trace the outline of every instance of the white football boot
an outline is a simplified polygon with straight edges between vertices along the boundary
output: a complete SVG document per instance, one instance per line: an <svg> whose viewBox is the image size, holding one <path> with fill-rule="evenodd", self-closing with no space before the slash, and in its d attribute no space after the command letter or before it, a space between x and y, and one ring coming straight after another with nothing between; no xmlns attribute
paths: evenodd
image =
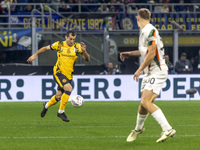
<svg viewBox="0 0 200 150"><path fill-rule="evenodd" d="M145 131L145 130L144 126L141 130L132 130L132 131L127 138L126 141L129 142L135 141L138 135Z"/></svg>
<svg viewBox="0 0 200 150"><path fill-rule="evenodd" d="M177 130L171 129L167 131L164 131L161 133L161 137L156 141L158 143L163 142L170 137L173 137L175 135L176 131Z"/></svg>

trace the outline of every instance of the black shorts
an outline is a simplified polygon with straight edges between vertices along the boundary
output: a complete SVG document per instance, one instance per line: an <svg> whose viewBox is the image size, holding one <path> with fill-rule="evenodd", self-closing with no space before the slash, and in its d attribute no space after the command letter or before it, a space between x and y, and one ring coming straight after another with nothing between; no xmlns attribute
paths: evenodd
<svg viewBox="0 0 200 150"><path fill-rule="evenodd" d="M72 80L69 80L66 76L61 73L57 73L53 75L55 81L58 85L57 90L59 90L63 92L64 92L63 86L68 83L72 84L71 83Z"/></svg>

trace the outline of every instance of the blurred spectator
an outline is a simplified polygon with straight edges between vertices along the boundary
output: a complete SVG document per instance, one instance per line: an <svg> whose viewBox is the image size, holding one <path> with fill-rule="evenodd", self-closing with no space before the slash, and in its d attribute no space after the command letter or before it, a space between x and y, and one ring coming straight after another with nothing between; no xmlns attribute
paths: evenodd
<svg viewBox="0 0 200 150"><path fill-rule="evenodd" d="M1 3L1 7L5 10L3 11L8 12L8 5L10 5L10 0L2 0Z"/></svg>
<svg viewBox="0 0 200 150"><path fill-rule="evenodd" d="M31 12L33 10L32 5L27 5L24 10L24 12Z"/></svg>
<svg viewBox="0 0 200 150"><path fill-rule="evenodd" d="M113 63L111 62L109 62L107 68L106 72L107 72L108 75L114 74L113 69Z"/></svg>
<svg viewBox="0 0 200 150"><path fill-rule="evenodd" d="M168 73L170 74L174 74L174 67L172 63L170 62L169 55L165 55L165 63L167 64L168 68Z"/></svg>
<svg viewBox="0 0 200 150"><path fill-rule="evenodd" d="M19 8L19 6L17 5L12 5L18 2L16 1L18 0L13 0L10 6L11 13L12 12L18 12Z"/></svg>
<svg viewBox="0 0 200 150"><path fill-rule="evenodd" d="M116 0L116 4L118 5L115 5L115 6L116 11L120 6L121 2L120 0Z"/></svg>
<svg viewBox="0 0 200 150"><path fill-rule="evenodd" d="M104 72L100 73L102 75L110 75L121 74L121 72L118 65L116 63L115 67L113 67L113 63L111 62L110 61L107 65L106 71L105 69Z"/></svg>
<svg viewBox="0 0 200 150"><path fill-rule="evenodd" d="M0 63L6 63L6 56L7 58L6 52L0 52Z"/></svg>
<svg viewBox="0 0 200 150"><path fill-rule="evenodd" d="M112 4L115 4L116 2L116 0L110 0L111 5Z"/></svg>
<svg viewBox="0 0 200 150"><path fill-rule="evenodd" d="M155 13L161 13L162 12L162 5L158 5L159 4L158 1L155 1L155 7L154 7L154 11ZM156 5L157 4L157 5Z"/></svg>
<svg viewBox="0 0 200 150"><path fill-rule="evenodd" d="M115 7L113 6L110 7L110 12L111 12L115 13L116 11Z"/></svg>
<svg viewBox="0 0 200 150"><path fill-rule="evenodd" d="M68 0L67 3L68 4L74 4L74 0Z"/></svg>
<svg viewBox="0 0 200 150"><path fill-rule="evenodd" d="M113 66L113 63L111 62L110 61L107 65L106 70L103 70L105 71L99 74L103 75L110 75L115 74Z"/></svg>
<svg viewBox="0 0 200 150"><path fill-rule="evenodd" d="M120 70L118 65L116 63L114 70L113 68L113 73L116 74L121 74L121 70Z"/></svg>
<svg viewBox="0 0 200 150"><path fill-rule="evenodd" d="M90 12L96 12L98 7L98 5L94 6L96 5L88 5L87 8L88 8ZM96 0L88 0L88 4L96 4L97 3Z"/></svg>
<svg viewBox="0 0 200 150"><path fill-rule="evenodd" d="M78 5L74 5L74 7L72 9L73 12L79 12L79 3L80 4L82 4L82 1L80 0L76 0L75 4L78 4ZM89 10L85 5L81 5L81 7L80 11L83 12L89 12Z"/></svg>
<svg viewBox="0 0 200 150"><path fill-rule="evenodd" d="M154 8L154 12L157 13L161 13L162 11L162 6L158 5L157 4Z"/></svg>
<svg viewBox="0 0 200 150"><path fill-rule="evenodd" d="M0 5L0 15L6 15L4 9L1 4ZM4 17L0 17L0 22L5 23L6 23L6 18ZM0 0L0 1L0 3L3 1Z"/></svg>
<svg viewBox="0 0 200 150"><path fill-rule="evenodd" d="M110 12L110 11L107 5L105 4L103 5L101 5L97 10L98 12L102 12L107 13L105 12Z"/></svg>
<svg viewBox="0 0 200 150"><path fill-rule="evenodd" d="M124 5L119 5L119 9L118 7L117 12L125 12Z"/></svg>
<svg viewBox="0 0 200 150"><path fill-rule="evenodd" d="M96 12L96 11L98 7L98 5L94 6L96 5L84 5L84 8L85 6L89 13L90 12ZM96 4L96 0L83 0L83 3L86 4Z"/></svg>
<svg viewBox="0 0 200 150"><path fill-rule="evenodd" d="M43 5L43 11L48 12L49 12L49 6L47 5ZM40 3L51 3L51 0L40 0ZM37 9L41 11L41 7L40 6L36 6L36 10Z"/></svg>
<svg viewBox="0 0 200 150"><path fill-rule="evenodd" d="M193 70L192 66L190 62L187 58L187 54L186 53L182 53L180 58L176 63L175 68L175 72L179 74L186 74L194 72L193 71Z"/></svg>
<svg viewBox="0 0 200 150"><path fill-rule="evenodd" d="M74 0L68 0L67 3L69 6L71 10L72 12L72 10L75 5L72 4L74 4Z"/></svg>
<svg viewBox="0 0 200 150"><path fill-rule="evenodd" d="M194 68L194 73L200 73L200 50L199 48L198 54L194 59L194 67L193 70Z"/></svg>
<svg viewBox="0 0 200 150"><path fill-rule="evenodd" d="M71 12L72 10L72 8L68 5L65 3L65 0L61 0L61 4L59 8L59 12Z"/></svg>
<svg viewBox="0 0 200 150"><path fill-rule="evenodd" d="M184 5L180 5L183 4L184 4L184 0L179 0L179 5L176 5L175 8L176 12L186 12L187 10L186 6Z"/></svg>
<svg viewBox="0 0 200 150"><path fill-rule="evenodd" d="M25 8L25 5L18 5L18 10L19 12L23 12ZM30 1L28 0L17 0L18 3L28 3Z"/></svg>
<svg viewBox="0 0 200 150"><path fill-rule="evenodd" d="M162 8L162 12L167 13L169 12L169 8L168 5L163 5Z"/></svg>
<svg viewBox="0 0 200 150"><path fill-rule="evenodd" d="M52 0L51 3L52 4L60 4L60 0ZM60 5L51 5L51 8L57 11L58 11L58 6Z"/></svg>
<svg viewBox="0 0 200 150"><path fill-rule="evenodd" d="M135 5L129 5L128 9L127 7L127 12L130 13L137 13L138 9Z"/></svg>
<svg viewBox="0 0 200 150"><path fill-rule="evenodd" d="M190 60L190 62L193 68L193 72L194 72L194 68L195 68L194 64L194 60L193 56Z"/></svg>
<svg viewBox="0 0 200 150"><path fill-rule="evenodd" d="M129 4L130 3L129 0L122 0L125 2L123 2L125 6Z"/></svg>

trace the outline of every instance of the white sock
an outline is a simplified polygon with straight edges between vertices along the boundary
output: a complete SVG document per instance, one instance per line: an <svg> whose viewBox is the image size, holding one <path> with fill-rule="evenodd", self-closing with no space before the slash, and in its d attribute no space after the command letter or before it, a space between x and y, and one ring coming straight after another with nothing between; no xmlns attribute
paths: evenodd
<svg viewBox="0 0 200 150"><path fill-rule="evenodd" d="M139 114L139 113L138 111L136 125L135 130L141 130L142 129L144 125L144 121L147 119L148 115L149 114L143 115Z"/></svg>
<svg viewBox="0 0 200 150"><path fill-rule="evenodd" d="M48 101L45 106L46 109L48 109Z"/></svg>
<svg viewBox="0 0 200 150"><path fill-rule="evenodd" d="M169 130L172 129L172 128L165 117L162 111L160 110L162 109L159 109L157 110L151 114L155 120L159 123L163 131Z"/></svg>
<svg viewBox="0 0 200 150"><path fill-rule="evenodd" d="M59 114L64 113L64 110L59 109L58 112Z"/></svg>

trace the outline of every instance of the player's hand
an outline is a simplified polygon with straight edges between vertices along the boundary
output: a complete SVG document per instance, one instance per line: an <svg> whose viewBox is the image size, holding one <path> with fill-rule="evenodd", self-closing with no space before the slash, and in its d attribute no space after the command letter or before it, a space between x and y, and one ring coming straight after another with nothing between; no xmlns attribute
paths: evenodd
<svg viewBox="0 0 200 150"><path fill-rule="evenodd" d="M142 73L142 71L138 69L135 73L133 79L137 81L139 81L139 77Z"/></svg>
<svg viewBox="0 0 200 150"><path fill-rule="evenodd" d="M84 52L86 52L86 46L82 41L81 43L81 50Z"/></svg>
<svg viewBox="0 0 200 150"><path fill-rule="evenodd" d="M34 62L37 56L37 55L34 54L28 58L27 61L29 63Z"/></svg>
<svg viewBox="0 0 200 150"><path fill-rule="evenodd" d="M130 54L130 52L121 52L120 54L120 58L123 62L125 59L126 58L128 58Z"/></svg>

